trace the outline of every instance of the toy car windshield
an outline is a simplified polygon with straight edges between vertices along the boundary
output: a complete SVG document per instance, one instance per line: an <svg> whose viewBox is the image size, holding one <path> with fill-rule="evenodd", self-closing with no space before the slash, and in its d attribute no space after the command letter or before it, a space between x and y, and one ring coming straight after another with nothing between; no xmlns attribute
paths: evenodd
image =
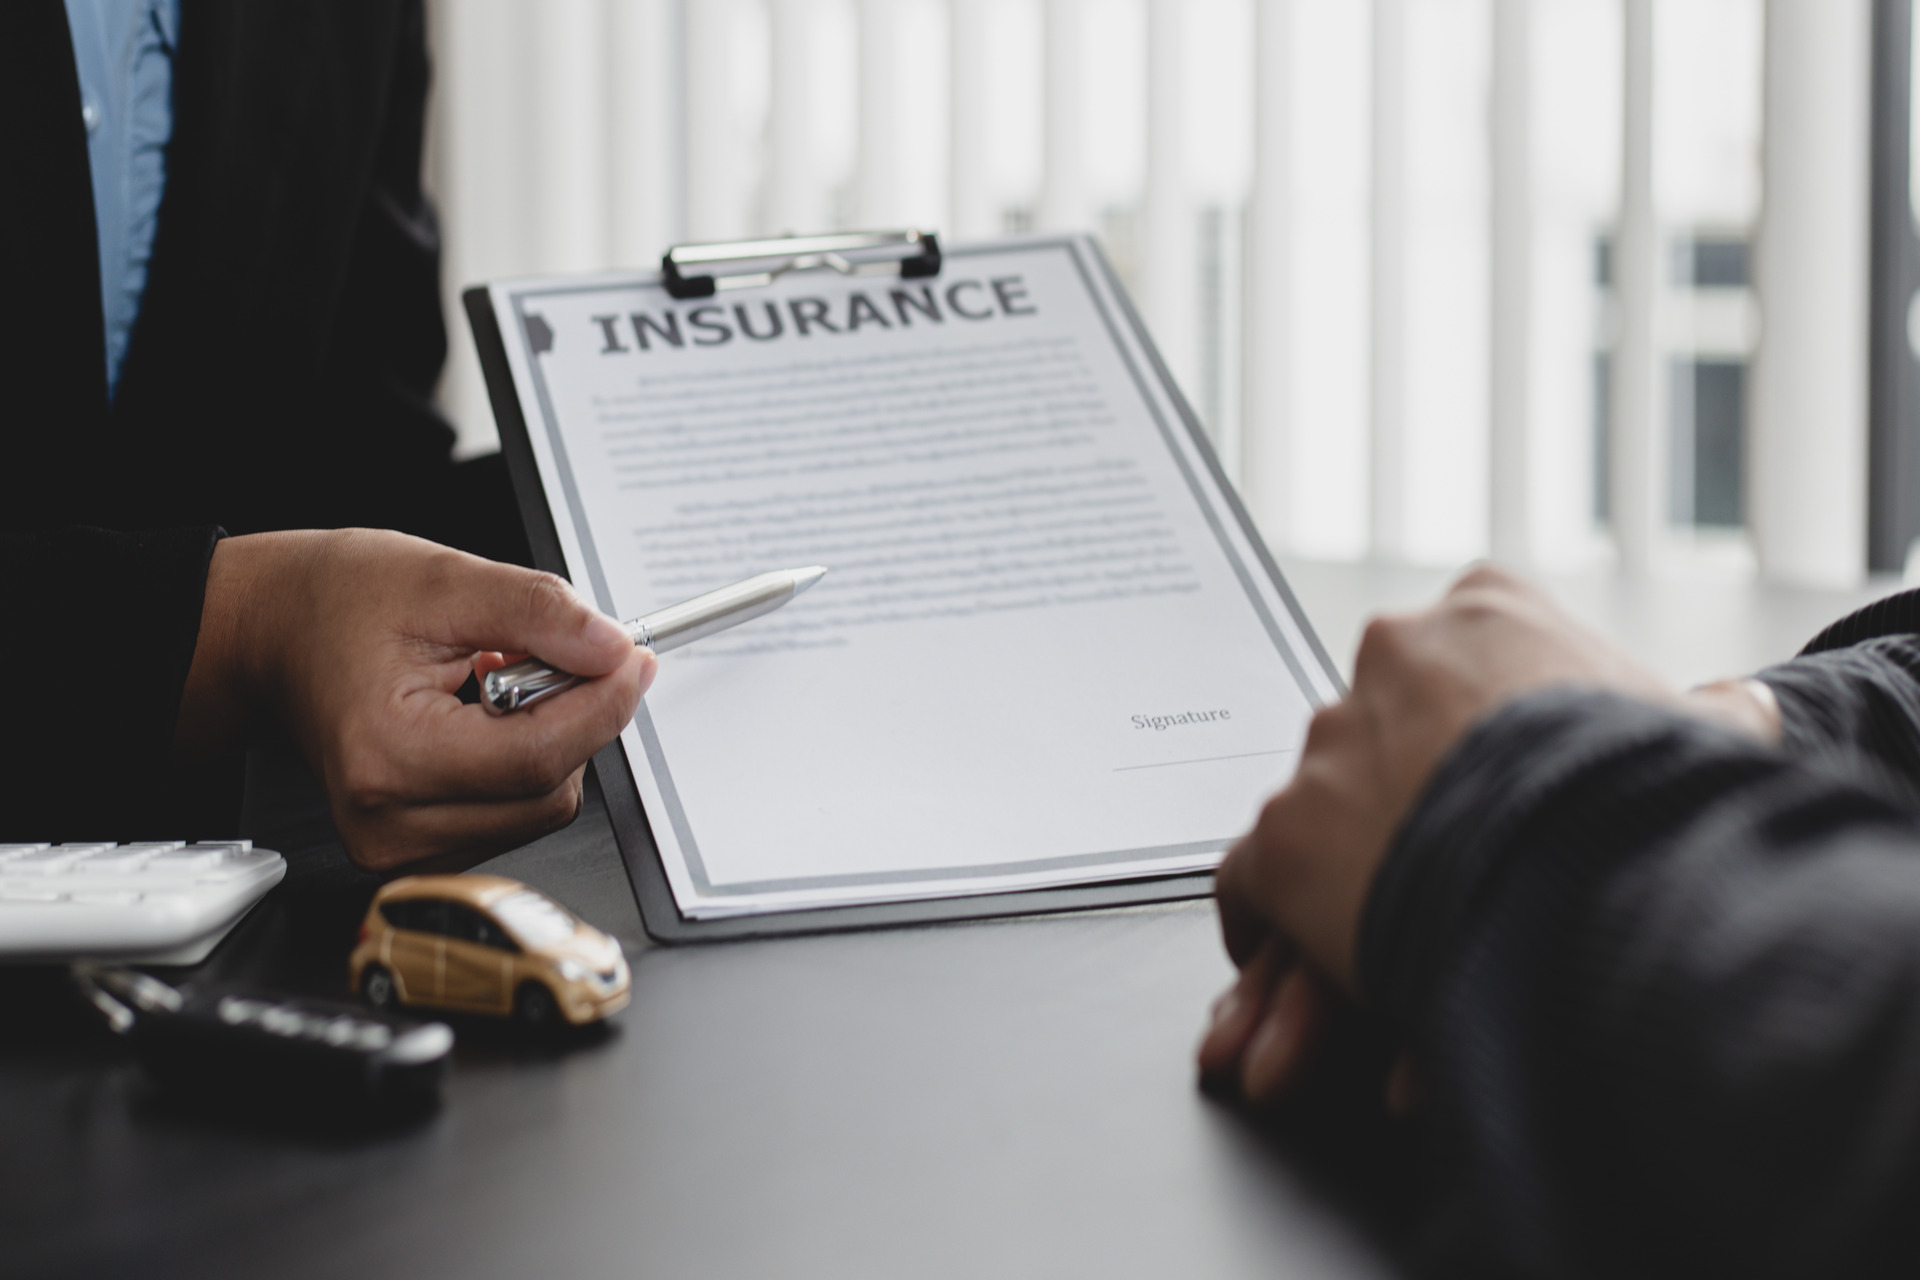
<svg viewBox="0 0 1920 1280"><path fill-rule="evenodd" d="M572 937L578 925L571 915L549 899L530 889L506 897L489 905L493 914L524 946L535 949L551 946Z"/></svg>

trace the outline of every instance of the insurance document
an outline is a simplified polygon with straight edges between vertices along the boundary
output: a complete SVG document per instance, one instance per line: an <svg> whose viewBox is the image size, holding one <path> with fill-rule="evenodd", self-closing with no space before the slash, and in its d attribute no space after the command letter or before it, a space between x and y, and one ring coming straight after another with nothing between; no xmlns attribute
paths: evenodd
<svg viewBox="0 0 1920 1280"><path fill-rule="evenodd" d="M915 280L808 272L705 299L675 300L649 275L501 283L488 289L570 577L622 620L766 570L821 564L829 576L781 611L663 656L658 679L622 742L678 910L695 919L1169 875L1210 869L1292 771L1311 711L1339 695L1336 682L1092 243L1053 236L950 249L937 277Z"/></svg>

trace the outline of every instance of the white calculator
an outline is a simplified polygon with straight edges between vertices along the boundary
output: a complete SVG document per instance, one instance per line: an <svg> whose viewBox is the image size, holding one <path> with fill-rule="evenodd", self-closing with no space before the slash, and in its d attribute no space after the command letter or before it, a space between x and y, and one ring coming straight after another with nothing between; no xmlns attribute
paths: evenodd
<svg viewBox="0 0 1920 1280"><path fill-rule="evenodd" d="M204 958L267 891L284 877L287 865L281 855L243 840L220 842L161 841L133 843L0 844L0 963L40 963L91 959L160 964L193 964Z"/></svg>

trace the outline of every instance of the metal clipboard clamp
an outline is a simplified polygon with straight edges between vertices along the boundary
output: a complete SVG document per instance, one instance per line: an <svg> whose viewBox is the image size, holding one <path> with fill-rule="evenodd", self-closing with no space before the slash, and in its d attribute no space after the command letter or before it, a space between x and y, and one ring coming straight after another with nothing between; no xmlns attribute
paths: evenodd
<svg viewBox="0 0 1920 1280"><path fill-rule="evenodd" d="M925 278L939 274L943 257L935 234L912 229L857 232L674 246L662 258L663 286L676 299L711 297L722 290L767 286L787 273L828 268L847 276L896 275L901 278Z"/></svg>

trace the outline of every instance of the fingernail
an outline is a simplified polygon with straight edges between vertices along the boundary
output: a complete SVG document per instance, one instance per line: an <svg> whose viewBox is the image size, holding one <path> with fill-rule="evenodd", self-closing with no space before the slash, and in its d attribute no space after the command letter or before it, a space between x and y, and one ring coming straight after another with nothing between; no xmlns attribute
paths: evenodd
<svg viewBox="0 0 1920 1280"><path fill-rule="evenodd" d="M583 637L590 645L609 648L622 643L632 644L626 630L617 621L603 614L594 612L583 628Z"/></svg>
<svg viewBox="0 0 1920 1280"><path fill-rule="evenodd" d="M1268 1101L1278 1090L1283 1082L1291 1051L1292 1027L1277 1001L1270 1007L1253 1034L1242 1060L1242 1089L1249 1099L1258 1102Z"/></svg>

